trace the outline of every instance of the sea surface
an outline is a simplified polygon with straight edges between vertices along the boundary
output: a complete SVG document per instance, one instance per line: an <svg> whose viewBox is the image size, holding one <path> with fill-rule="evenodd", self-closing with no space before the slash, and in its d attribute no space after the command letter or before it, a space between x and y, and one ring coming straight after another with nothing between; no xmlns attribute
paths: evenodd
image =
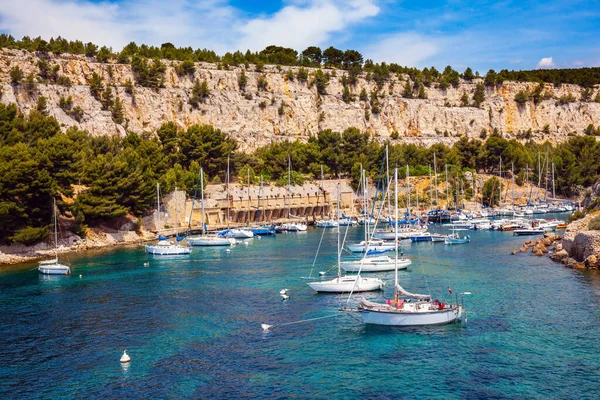
<svg viewBox="0 0 600 400"><path fill-rule="evenodd" d="M151 259L141 247L126 247L69 256L72 276L42 277L32 265L0 271L0 398L104 398L269 398L428 399L597 399L600 395L600 273L592 271L571 270L546 258L528 254L510 255L527 239L504 232L471 232L471 244L450 246L436 243L405 244L401 250L414 261L407 271L400 271L400 282L408 291L428 292L441 301L452 301L464 291L468 322L437 327L403 328L364 326L358 314L337 311L348 303L347 296L316 294L300 278L326 270L335 275L336 231L315 229L308 232L253 239L232 248L196 248L190 257ZM393 273L380 273L388 282L384 292L367 293L369 299L382 300L393 296ZM362 228L350 228L349 239L360 239ZM132 360L128 365L118 362L125 348ZM287 287L290 298L283 302L278 291ZM262 323L274 325L268 332L261 329ZM356 305L356 296L348 304Z"/></svg>

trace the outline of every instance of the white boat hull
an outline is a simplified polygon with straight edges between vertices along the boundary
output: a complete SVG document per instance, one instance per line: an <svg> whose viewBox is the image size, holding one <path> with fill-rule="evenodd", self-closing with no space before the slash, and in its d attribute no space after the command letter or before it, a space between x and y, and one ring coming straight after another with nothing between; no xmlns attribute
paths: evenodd
<svg viewBox="0 0 600 400"><path fill-rule="evenodd" d="M365 324L392 326L413 326L442 325L460 321L462 314L462 309L455 306L441 310L436 310L425 312L414 312L399 310L387 305L382 305L381 309L360 309L363 320Z"/></svg>
<svg viewBox="0 0 600 400"><path fill-rule="evenodd" d="M207 236L205 237L188 237L187 242L192 246L229 246L235 244L235 239L231 238L219 237Z"/></svg>
<svg viewBox="0 0 600 400"><path fill-rule="evenodd" d="M172 245L162 245L156 244L158 245L146 245L145 248L146 253L154 255L187 255L192 253L192 248L184 246L176 245L170 244Z"/></svg>
<svg viewBox="0 0 600 400"><path fill-rule="evenodd" d="M221 235L226 238L243 239L252 238L254 237L254 233L252 231L243 229L233 229L226 231Z"/></svg>
<svg viewBox="0 0 600 400"><path fill-rule="evenodd" d="M364 278L358 275L354 276L345 276L340 278L336 278L332 280L311 282L307 284L314 290L318 292L329 293L339 293L360 292L380 290L383 289L384 283L381 279L375 278Z"/></svg>
<svg viewBox="0 0 600 400"><path fill-rule="evenodd" d="M383 259L379 257L373 259L365 258L361 260L347 261L341 262L341 268L348 272L382 272L395 270L395 261L387 256ZM411 263L409 258L398 259L398 270L406 270Z"/></svg>
<svg viewBox="0 0 600 400"><path fill-rule="evenodd" d="M53 263L47 263L41 262L38 268L38 271L43 274L52 275L66 275L70 274L70 267L57 262Z"/></svg>
<svg viewBox="0 0 600 400"><path fill-rule="evenodd" d="M392 243L382 243L370 244L368 245L363 242L359 243L355 243L347 245L348 250L352 252L365 252L368 246L368 250L379 251L393 251L399 245Z"/></svg>

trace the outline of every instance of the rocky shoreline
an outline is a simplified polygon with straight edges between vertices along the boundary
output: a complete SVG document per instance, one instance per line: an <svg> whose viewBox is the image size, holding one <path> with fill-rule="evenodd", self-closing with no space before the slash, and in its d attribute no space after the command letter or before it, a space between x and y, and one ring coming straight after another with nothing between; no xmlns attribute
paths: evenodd
<svg viewBox="0 0 600 400"><path fill-rule="evenodd" d="M556 262L561 263L569 268L580 269L600 269L600 231L590 230L588 228L590 220L600 214L598 212L589 214L585 217L569 224L563 237L552 233L546 233L543 238L539 238L525 241L519 251L515 250L513 254L528 252L530 248L532 253L538 256L549 254L550 259Z"/></svg>
<svg viewBox="0 0 600 400"><path fill-rule="evenodd" d="M89 229L85 239L73 234L59 241L58 254L73 253L124 245L138 244L156 239L156 235L148 232L124 231L120 231L108 232L97 229ZM20 245L0 246L0 267L37 261L53 256L55 251L54 247L44 242L31 246Z"/></svg>

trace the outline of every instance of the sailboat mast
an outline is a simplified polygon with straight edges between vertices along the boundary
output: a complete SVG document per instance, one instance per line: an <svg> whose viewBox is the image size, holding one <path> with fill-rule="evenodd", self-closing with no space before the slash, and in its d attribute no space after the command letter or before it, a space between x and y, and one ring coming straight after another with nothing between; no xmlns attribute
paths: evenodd
<svg viewBox="0 0 600 400"><path fill-rule="evenodd" d="M261 173L260 180L260 186L258 199L257 206L259 214L257 215L260 215L261 207L261 200L263 192L263 176ZM262 209L262 216L261 220L264 221L265 217L265 215L264 206Z"/></svg>
<svg viewBox="0 0 600 400"><path fill-rule="evenodd" d="M385 149L386 155L386 188L385 192L387 192L387 190L390 184L389 167L389 149L387 143L386 145L386 151ZM390 210L391 212L390 205L390 196L387 196L387 212L388 218L390 215Z"/></svg>
<svg viewBox="0 0 600 400"><path fill-rule="evenodd" d="M545 185L544 200L546 203L547 198L548 186L548 168L548 150L547 150L545 158Z"/></svg>
<svg viewBox="0 0 600 400"><path fill-rule="evenodd" d="M342 275L341 270L341 260L340 237L340 232L341 228L339 225L340 217L341 195L341 183L338 182L337 187L337 202L336 217L338 222L337 233L337 253L338 275L338 279L340 279Z"/></svg>
<svg viewBox="0 0 600 400"><path fill-rule="evenodd" d="M226 220L227 226L229 226L230 220L230 194L229 190L230 176L230 158L228 155L227 162L226 185L227 206L227 211Z"/></svg>
<svg viewBox="0 0 600 400"><path fill-rule="evenodd" d="M321 165L321 189L323 196L323 203L321 209L321 218L323 221L324 217L324 211L326 199L325 198L324 179L324 172L323 165Z"/></svg>
<svg viewBox="0 0 600 400"><path fill-rule="evenodd" d="M395 247L394 245L395 251L395 284L394 286L395 298L396 304L398 301L398 289L397 291L398 283L398 230L396 225L394 237L395 237ZM399 169L395 168L395 178L394 176L395 184L395 215L396 223L398 220L398 170Z"/></svg>
<svg viewBox="0 0 600 400"><path fill-rule="evenodd" d="M362 167L361 163L361 173L363 188L363 210L364 210L368 210L368 190L366 174ZM370 227L370 213L367 212L364 234L364 239L366 244L369 237ZM363 216L365 212L363 211Z"/></svg>
<svg viewBox="0 0 600 400"><path fill-rule="evenodd" d="M291 218L291 158L292 157L288 156L288 189L287 187L288 195L288 223Z"/></svg>
<svg viewBox="0 0 600 400"><path fill-rule="evenodd" d="M200 172L201 193L201 213L202 235L206 235L205 222L205 218L204 197L204 187L203 174L203 170L201 167Z"/></svg>
<svg viewBox="0 0 600 400"><path fill-rule="evenodd" d="M449 184L448 177L448 173L447 164L445 164L445 171L446 189L446 210L450 209L449 208L449 193L448 188Z"/></svg>
<svg viewBox="0 0 600 400"><path fill-rule="evenodd" d="M407 164L406 169L406 185L407 205L407 217L409 220L411 215L410 206L410 198L411 192L410 194L409 175L409 167Z"/></svg>
<svg viewBox="0 0 600 400"><path fill-rule="evenodd" d="M157 181L157 233L159 237L160 235L160 193L159 184Z"/></svg>
<svg viewBox="0 0 600 400"><path fill-rule="evenodd" d="M538 151L538 189L542 187L542 173L541 156L539 149Z"/></svg>
<svg viewBox="0 0 600 400"><path fill-rule="evenodd" d="M430 203L434 202L433 201L433 184L431 172L431 165L429 165L429 180L430 186Z"/></svg>
<svg viewBox="0 0 600 400"><path fill-rule="evenodd" d="M58 220L57 211L56 200L57 199L53 198L53 202L54 220L54 224L55 252L55 257L58 258Z"/></svg>
<svg viewBox="0 0 600 400"><path fill-rule="evenodd" d="M515 183L514 174L514 161L511 165L512 183L512 209L514 212L514 187Z"/></svg>
<svg viewBox="0 0 600 400"><path fill-rule="evenodd" d="M176 196L177 190L177 186L175 186L175 192L174 190L175 200L175 222L176 238L178 238L178 215L177 198L177 194Z"/></svg>
<svg viewBox="0 0 600 400"><path fill-rule="evenodd" d="M436 158L436 154L434 151L434 171L435 189L436 207L438 210L439 208L438 187L437 174Z"/></svg>
<svg viewBox="0 0 600 400"><path fill-rule="evenodd" d="M250 168L248 168L247 171L247 175L248 191L247 189L248 195L248 206L247 221L248 225L250 221L251 205L250 188L250 173L249 175Z"/></svg>
<svg viewBox="0 0 600 400"><path fill-rule="evenodd" d="M554 200L556 198L555 193L555 185L554 168L554 162L552 162L552 196Z"/></svg>

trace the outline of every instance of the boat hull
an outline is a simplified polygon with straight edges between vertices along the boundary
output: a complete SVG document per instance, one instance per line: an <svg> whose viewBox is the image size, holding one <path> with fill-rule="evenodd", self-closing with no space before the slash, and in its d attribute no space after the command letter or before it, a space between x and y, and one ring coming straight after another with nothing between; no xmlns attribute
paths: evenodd
<svg viewBox="0 0 600 400"><path fill-rule="evenodd" d="M401 310L369 310L361 309L360 312L365 324L392 326L416 326L439 325L449 324L460 321L462 313L460 309L454 307L449 309L426 312L405 312Z"/></svg>
<svg viewBox="0 0 600 400"><path fill-rule="evenodd" d="M380 272L391 271L395 270L395 264L394 260L379 262L374 262L373 260L363 259L364 260L349 261L341 262L341 267L344 271L349 272ZM410 264L412 263L410 259L399 259L398 262L398 269L403 270L407 269Z"/></svg>
<svg viewBox="0 0 600 400"><path fill-rule="evenodd" d="M187 255L192 253L192 247L187 247L175 245L170 246L146 245L145 248L146 253L154 255Z"/></svg>
<svg viewBox="0 0 600 400"><path fill-rule="evenodd" d="M66 275L70 274L70 267L62 264L56 263L54 264L40 264L38 268L38 271L43 274L50 275Z"/></svg>
<svg viewBox="0 0 600 400"><path fill-rule="evenodd" d="M368 245L361 243L356 243L354 244L349 244L346 246L349 251L357 253L365 252L367 247L369 250L381 252L382 251L393 251L399 245L392 243L373 244L366 246Z"/></svg>
<svg viewBox="0 0 600 400"><path fill-rule="evenodd" d="M229 246L235 244L235 239L230 238L214 237L188 237L188 243L192 246L203 246L207 247L220 246Z"/></svg>
<svg viewBox="0 0 600 400"><path fill-rule="evenodd" d="M307 283L314 290L321 293L339 293L360 292L380 290L383 289L384 283L383 281L377 278L364 278L357 275L355 276L347 276L327 281L319 281Z"/></svg>

